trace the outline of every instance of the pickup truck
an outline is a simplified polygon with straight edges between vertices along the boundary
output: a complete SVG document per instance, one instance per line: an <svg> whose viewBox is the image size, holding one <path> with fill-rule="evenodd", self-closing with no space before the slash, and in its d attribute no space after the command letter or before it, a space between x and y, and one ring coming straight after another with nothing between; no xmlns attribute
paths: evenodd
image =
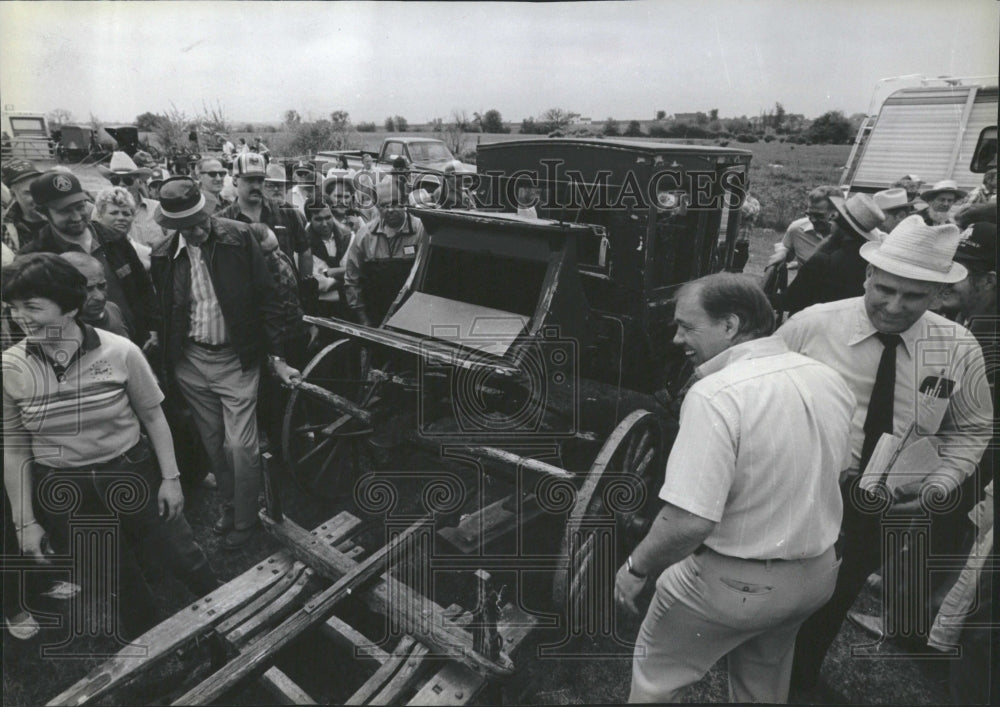
<svg viewBox="0 0 1000 707"><path fill-rule="evenodd" d="M359 171L362 167L363 155L368 154L373 158L375 171L380 174L386 174L391 170L393 161L402 155L411 169L440 172L448 162L457 161L453 154L441 140L423 137L387 136L384 141L379 152L360 150L342 150L322 151L317 153L314 160L318 167L334 163L346 172L350 170ZM460 162L456 168L456 172L476 173L476 166Z"/></svg>

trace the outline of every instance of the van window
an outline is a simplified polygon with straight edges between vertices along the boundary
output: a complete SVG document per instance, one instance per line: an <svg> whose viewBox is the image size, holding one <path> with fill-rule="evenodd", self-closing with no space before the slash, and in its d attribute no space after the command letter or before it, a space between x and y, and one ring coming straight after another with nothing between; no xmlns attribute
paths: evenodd
<svg viewBox="0 0 1000 707"><path fill-rule="evenodd" d="M970 171L974 173L984 173L992 168L996 168L997 164L997 126L991 126L984 129L980 134L970 167Z"/></svg>

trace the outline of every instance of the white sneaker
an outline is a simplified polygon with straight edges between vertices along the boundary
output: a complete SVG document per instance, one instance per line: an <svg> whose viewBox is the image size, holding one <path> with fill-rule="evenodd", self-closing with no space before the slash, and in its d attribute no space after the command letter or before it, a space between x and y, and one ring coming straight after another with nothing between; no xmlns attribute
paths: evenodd
<svg viewBox="0 0 1000 707"><path fill-rule="evenodd" d="M35 618L29 612L21 612L13 618L5 622L9 632L15 638L22 640L29 640L35 637L40 631L40 627Z"/></svg>

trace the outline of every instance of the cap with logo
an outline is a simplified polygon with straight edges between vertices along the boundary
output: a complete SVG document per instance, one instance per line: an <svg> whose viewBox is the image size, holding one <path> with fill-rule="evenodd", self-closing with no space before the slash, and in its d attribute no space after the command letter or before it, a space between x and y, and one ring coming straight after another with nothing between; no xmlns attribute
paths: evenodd
<svg viewBox="0 0 1000 707"><path fill-rule="evenodd" d="M83 189L79 179L72 173L59 170L51 170L37 177L31 184L30 193L37 207L60 209L75 203L88 200L89 196Z"/></svg>
<svg viewBox="0 0 1000 707"><path fill-rule="evenodd" d="M33 179L41 174L32 162L22 159L18 159L3 163L2 171L2 183L9 187L25 179Z"/></svg>
<svg viewBox="0 0 1000 707"><path fill-rule="evenodd" d="M233 176L253 176L266 177L266 163L263 157L257 153L245 152L236 156L233 163Z"/></svg>
<svg viewBox="0 0 1000 707"><path fill-rule="evenodd" d="M979 222L973 224L963 232L953 260L968 266L975 271L995 271L997 266L997 226L991 223Z"/></svg>

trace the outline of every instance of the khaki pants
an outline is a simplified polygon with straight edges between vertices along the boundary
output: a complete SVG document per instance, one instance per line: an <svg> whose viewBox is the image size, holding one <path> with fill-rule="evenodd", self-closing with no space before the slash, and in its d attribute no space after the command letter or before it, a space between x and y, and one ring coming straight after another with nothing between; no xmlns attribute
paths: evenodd
<svg viewBox="0 0 1000 707"><path fill-rule="evenodd" d="M727 655L730 695L732 702L787 702L795 637L801 623L828 600L834 589L839 564L832 547L821 556L805 560L787 561L743 560L720 555L706 548L666 569L656 582L656 590L646 617L640 629L634 655L630 702L675 702L682 688L699 680L721 658Z"/></svg>
<svg viewBox="0 0 1000 707"><path fill-rule="evenodd" d="M236 529L245 529L257 524L262 470L259 449L256 409L260 369L244 371L235 350L214 351L188 344L174 371L178 387L190 406L194 421L217 479L219 492L224 506L233 508Z"/></svg>

